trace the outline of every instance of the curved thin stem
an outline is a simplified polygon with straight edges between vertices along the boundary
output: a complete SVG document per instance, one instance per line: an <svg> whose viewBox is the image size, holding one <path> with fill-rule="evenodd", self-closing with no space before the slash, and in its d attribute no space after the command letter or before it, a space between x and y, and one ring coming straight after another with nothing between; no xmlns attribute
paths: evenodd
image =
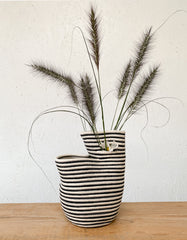
<svg viewBox="0 0 187 240"><path fill-rule="evenodd" d="M86 125L86 121L85 120L81 118L83 122L84 127L84 131L87 131ZM82 110L83 108L83 102L81 108ZM89 116L84 113L87 117ZM83 110L82 111L83 113Z"/></svg>
<svg viewBox="0 0 187 240"><path fill-rule="evenodd" d="M56 109L67 107L66 108L68 107L69 108L77 109L77 107L71 106L57 106L55 107L54 107L47 109L36 116L31 125L29 132L28 138L28 142L30 142L30 138L32 138L32 130L35 123L40 117L46 113ZM83 114L84 114L85 118L89 119L87 115L85 114L83 110L79 109ZM80 117L80 114L79 115Z"/></svg>
<svg viewBox="0 0 187 240"><path fill-rule="evenodd" d="M118 118L116 124L114 128L114 130L118 130L117 129L121 121L121 116L126 103L130 90L131 87L134 79L133 77L131 80L131 84L130 82L129 87L126 94L122 107Z"/></svg>
<svg viewBox="0 0 187 240"><path fill-rule="evenodd" d="M126 110L121 114L121 118L119 122L118 123L117 127L119 127L119 126L125 115L130 107L129 105ZM127 116L128 118L129 113Z"/></svg>
<svg viewBox="0 0 187 240"><path fill-rule="evenodd" d="M39 116L43 115L43 113L53 110L61 108L70 108L80 110L78 111L82 112L83 115L88 119L89 119L88 115L80 108L75 106L67 105L60 105L58 106L52 107L47 109L43 111L39 114L37 116L35 119L38 117L41 117Z"/></svg>
<svg viewBox="0 0 187 240"><path fill-rule="evenodd" d="M82 120L81 115L80 117L81 123L84 131L86 131L84 123L83 122L83 118ZM80 114L80 110L78 108L78 113Z"/></svg>
<svg viewBox="0 0 187 240"><path fill-rule="evenodd" d="M187 13L187 11L182 9L179 9L173 12L159 25L153 33L153 34L157 32L163 25L165 25L170 18L177 13L182 12L183 12Z"/></svg>
<svg viewBox="0 0 187 240"><path fill-rule="evenodd" d="M171 117L171 114L169 108L168 108L163 104L160 103L156 101L153 101L153 103L155 103L161 106L166 109L168 113L168 117L166 121L166 122L159 126L154 126L152 127L159 128L166 126L169 122Z"/></svg>
<svg viewBox="0 0 187 240"><path fill-rule="evenodd" d="M93 73L97 88L98 91L99 89L98 82L94 68L91 58L91 54L90 54L88 46L83 32L81 28L79 26L75 26L73 30L74 31L76 29L78 29L80 32L82 36L86 49L87 53L90 63Z"/></svg>
<svg viewBox="0 0 187 240"><path fill-rule="evenodd" d="M155 102L155 100L158 101L156 100L167 99L172 99L177 100L182 104L183 104L181 100L177 98L173 97L158 97L160 98L156 98L146 102L145 105L146 105L152 102ZM143 105L141 106L140 107L135 110L137 111L134 111L130 116L128 113L128 115L122 124L120 128L120 131L124 125L131 116L132 116L143 107L145 106Z"/></svg>
<svg viewBox="0 0 187 240"><path fill-rule="evenodd" d="M147 144L144 139L143 134L143 132L146 128L148 124L149 118L149 114L146 104L145 105L143 101L140 102L143 102L146 112L146 122L142 129L141 128L140 136L143 143L145 147L147 156L147 159L149 159L149 153Z"/></svg>
<svg viewBox="0 0 187 240"><path fill-rule="evenodd" d="M35 164L40 170L43 174L53 189L56 194L57 194L55 188L53 184L41 166L37 162L34 158L31 152L30 147L30 141L32 134L32 130L35 123L41 116L51 113L58 112L67 112L75 114L80 116L84 119L85 119L92 129L92 130L95 134L95 129L93 129L92 124L83 116L82 115L77 113L73 111L65 110L52 110L56 108L52 108L50 109L49 109L41 113L36 117L32 123L30 128L29 131L27 142L27 146L28 152L31 158ZM72 107L75 108L77 107Z"/></svg>
<svg viewBox="0 0 187 240"><path fill-rule="evenodd" d="M99 89L100 93L99 91L99 96L101 108L102 120L103 130L104 136L105 150L107 150L107 148L106 135L105 128L104 113L104 111L102 101L101 92L100 79L99 68L98 71L98 79L100 88Z"/></svg>
<svg viewBox="0 0 187 240"><path fill-rule="evenodd" d="M114 89L112 90L111 90L105 94L103 98L102 99L102 103L106 97L112 92L116 90ZM100 106L99 103L97 107L96 110L97 108L96 113L99 111Z"/></svg>
<svg viewBox="0 0 187 240"><path fill-rule="evenodd" d="M111 126L111 130L112 130L116 116L116 115L118 108L120 100L118 98L118 100L115 110L112 122Z"/></svg>
<svg viewBox="0 0 187 240"><path fill-rule="evenodd" d="M27 143L27 147L29 155L33 161L34 163L40 170L44 176L45 177L52 188L56 195L58 195L54 186L52 182L49 178L47 174L45 172L41 165L35 160L31 152L30 147L30 139L31 138L29 137ZM32 136L30 134L29 134L29 136Z"/></svg>

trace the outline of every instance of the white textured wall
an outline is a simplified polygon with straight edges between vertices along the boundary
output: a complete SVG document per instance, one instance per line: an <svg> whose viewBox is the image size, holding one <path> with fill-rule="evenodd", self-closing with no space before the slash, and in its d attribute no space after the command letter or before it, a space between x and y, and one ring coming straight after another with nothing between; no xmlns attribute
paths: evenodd
<svg viewBox="0 0 187 240"><path fill-rule="evenodd" d="M72 44L72 54L70 59L71 41L71 36L74 26L78 25L86 30L86 11L89 6L88 1L70 1L47 2L0 2L0 109L1 113L0 124L0 202L53 202L59 200L40 171L33 163L27 152L27 134L32 121L37 114L47 108L68 103L66 92L57 85L40 77L35 77L27 66L33 60L41 60L72 73L74 77L79 77L79 73L90 72L90 67L83 43L79 33L75 32ZM139 114L126 125L127 159L125 192L123 201L174 201L187 200L187 103L187 73L186 69L187 37L187 13L181 11L172 16L159 30L156 35L155 47L150 56L150 63L160 63L162 71L152 94L152 98L167 96L179 98L183 103L173 100L164 100L160 101L170 109L171 115L170 122L163 128L157 128L153 126L162 124L167 118L167 111L154 104L150 105L149 123L143 134L147 149L141 139L140 132L146 121L145 113ZM182 0L133 0L106 1L96 1L102 16L103 35L101 69L103 93L107 92L115 87L116 80L125 63L132 55L135 42L144 30L151 25L156 29L173 12L177 10L187 10L187 0ZM44 169L58 191L58 176L54 162L56 155L72 153L82 154L86 152L79 136L81 129L78 118L59 113L42 117L35 126L33 134L34 150L34 155L38 162ZM115 104L115 97L111 94L105 102L106 120L109 125Z"/></svg>

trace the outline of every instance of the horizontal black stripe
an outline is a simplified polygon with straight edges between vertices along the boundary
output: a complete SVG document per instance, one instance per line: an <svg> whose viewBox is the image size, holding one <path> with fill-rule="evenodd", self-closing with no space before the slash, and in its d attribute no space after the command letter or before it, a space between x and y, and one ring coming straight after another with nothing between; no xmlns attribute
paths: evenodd
<svg viewBox="0 0 187 240"><path fill-rule="evenodd" d="M108 217L105 219L106 218L100 219L96 218L90 219L88 220L90 221L82 220L81 221L74 217L75 218L71 217L70 217L66 215L66 217L70 220L75 223L87 225L91 225L95 224L94 225L100 222L107 223L109 223L113 221L114 217L115 215L116 217L116 213L113 217Z"/></svg>
<svg viewBox="0 0 187 240"><path fill-rule="evenodd" d="M69 220L74 224L82 227L82 226L86 227L95 226L102 226L107 224L113 221L116 215L116 214L112 217L102 218L98 219L100 218L96 218L87 220L86 218L81 220L78 219L80 218L73 217L69 217L66 213L66 216L68 219Z"/></svg>
<svg viewBox="0 0 187 240"><path fill-rule="evenodd" d="M98 168L94 167L90 168L84 168L86 167L82 168L70 169L65 169L61 170L61 169L58 170L64 173L65 172L69 172L84 171L88 171L99 170L99 172L111 170L116 170L114 171L119 170L121 170L125 168L124 166L122 167L117 167L115 168L114 166L109 168L105 167L106 168L99 168L99 165Z"/></svg>
<svg viewBox="0 0 187 240"><path fill-rule="evenodd" d="M97 145L99 144L95 145L92 145L92 149L93 148L95 149L93 150L98 150L98 151L102 149L102 148ZM88 148L89 147L91 146L91 145L86 144ZM93 141L92 144L94 143Z"/></svg>
<svg viewBox="0 0 187 240"><path fill-rule="evenodd" d="M107 164L101 164L100 162L98 163L87 163L74 165L70 164L66 164L58 165L57 166L59 170L66 168L71 168L69 169L80 167L97 167L95 166L102 167L111 167L120 166L124 166L124 163L121 163L121 164L113 162L112 164L111 164L107 162L105 163Z"/></svg>
<svg viewBox="0 0 187 240"><path fill-rule="evenodd" d="M123 148L125 151L125 144L120 144L119 143L118 148ZM118 149L114 149L117 151L118 151Z"/></svg>
<svg viewBox="0 0 187 240"><path fill-rule="evenodd" d="M80 166L80 164L85 165L85 164L90 165L97 165L104 164L102 165L113 164L121 164L125 163L125 160L124 159L120 159L114 160L116 159L112 160L114 159L108 159L108 161L104 160L100 159L102 160L98 159L96 162L96 160L92 158L90 161L90 159L84 160L79 160L79 159L72 161L71 162L67 161L56 163L57 167L61 167L65 165L65 166L69 165L70 166L75 166L79 164Z"/></svg>
<svg viewBox="0 0 187 240"><path fill-rule="evenodd" d="M61 180L60 189L60 198L61 204L66 216L73 224L84 227L97 227L106 225L114 220L118 212L123 194L124 186L124 182L125 160L126 156L125 149L125 132L111 131L106 132L106 138L109 143L115 141L119 147L112 152L102 151L98 144L97 138L95 137L93 133L83 133L81 136L87 149L89 156L63 156L55 161L60 175ZM104 142L104 135L102 132L97 135L100 141Z"/></svg>
<svg viewBox="0 0 187 240"><path fill-rule="evenodd" d="M95 183L91 184L75 185L70 186L65 184L62 182L61 183L61 188L66 189L72 190L76 190L77 188L77 191L86 189L90 187L90 190L98 189L97 190L102 189L101 186L102 188L103 186L103 190L107 189L111 189L109 188L113 189L114 186L123 187L121 186L125 183L123 182L119 182L121 183L116 182L108 184L96 184L98 183L94 184Z"/></svg>
<svg viewBox="0 0 187 240"><path fill-rule="evenodd" d="M111 202L106 204L105 202L97 204L90 203L92 204L88 205L78 205L80 204L72 205L66 203L68 202L64 201L63 202L62 204L68 208L71 208L73 212L76 209L85 208L89 210L90 208L91 210L91 208L96 210L105 209L105 207L119 207L121 200L121 199L116 202L112 201Z"/></svg>
<svg viewBox="0 0 187 240"><path fill-rule="evenodd" d="M114 219L115 218L104 219L106 220L102 219L104 220L91 221L87 222L89 221L77 221L72 218L70 218L66 216L70 222L71 221L74 224L80 227L85 227L89 228L90 227L98 227L107 225L113 221Z"/></svg>
<svg viewBox="0 0 187 240"><path fill-rule="evenodd" d="M82 133L81 134L80 133L81 137L88 136L96 136L94 135L99 136L103 136L104 138L104 133L97 133L95 134L91 132L89 133ZM106 136L111 135L121 135L125 136L125 132L121 132L117 131L116 132L110 131L112 132L109 131L105 132L105 134Z"/></svg>
<svg viewBox="0 0 187 240"><path fill-rule="evenodd" d="M61 193L60 194L60 199L61 199L65 202L67 202L71 204L82 204L82 205L86 203L91 204L103 203L115 201L121 200L123 193L122 191L121 193L115 196L113 195L109 195L105 196L107 195L100 196L96 195L95 197L87 197L87 199L85 194L84 197L80 198L79 196L78 198L75 196L71 196Z"/></svg>
<svg viewBox="0 0 187 240"><path fill-rule="evenodd" d="M103 172L105 171L100 172L102 171L92 172L93 171L87 172L89 171L85 172L83 172L80 174L84 175L87 175L92 173L93 174L97 175L105 173L110 173L108 174L116 173L114 174L124 173L124 170L120 171L115 171L111 170L111 171L106 172L108 171ZM79 173L71 172L71 176L72 175L79 175L80 173ZM69 175L70 173L63 173L63 175Z"/></svg>
<svg viewBox="0 0 187 240"><path fill-rule="evenodd" d="M101 149L95 149L87 147L86 148L87 152L89 153L91 151L101 151Z"/></svg>
<svg viewBox="0 0 187 240"><path fill-rule="evenodd" d="M74 213L77 212L75 213L86 214L84 213L88 214L86 213L91 214L100 214L101 210L103 213L107 213L113 211L117 211L115 210L119 209L119 203L117 207L112 207L112 206L108 208L102 209L104 208L100 209L98 209L92 208L84 210L86 209L77 208L76 210L75 210L71 208L67 207L62 203L63 210L64 208L66 211L70 211Z"/></svg>
<svg viewBox="0 0 187 240"><path fill-rule="evenodd" d="M105 156L103 157L107 157L111 158L110 157L114 158L118 158L118 155L123 155L123 158L125 158L126 151L125 150L115 151L116 152L112 151L114 152L100 151L91 150L89 151L88 151L91 157L92 157L92 155L96 156L97 154L99 160L101 158L99 157Z"/></svg>
<svg viewBox="0 0 187 240"><path fill-rule="evenodd" d="M91 212L93 213L88 212L90 213L81 213L83 212L77 213L69 211L62 206L64 211L67 213L69 213L77 216L82 215L88 215L92 214L92 216L102 215L103 217L109 215L113 213L115 213L119 210L119 206L117 209L106 212L100 211L95 213Z"/></svg>
<svg viewBox="0 0 187 240"><path fill-rule="evenodd" d="M104 151L98 150L98 151L93 148L91 151L96 152L94 153L99 153L105 155L111 155L109 154L113 153L115 152ZM121 151L123 155L124 153L125 155L125 146L124 149L120 149L120 153ZM90 149L93 147L91 145L87 146L86 145L85 143L86 148L86 150L88 146ZM116 152L118 152L119 151L117 148ZM91 155L90 156L91 158Z"/></svg>
<svg viewBox="0 0 187 240"><path fill-rule="evenodd" d="M94 216L90 215L89 217L89 215L83 216L78 216L78 217L70 213L69 214L65 213L66 217L68 216L69 217L73 218L80 219L80 221L84 221L82 220L87 219L93 220L96 219L104 219L102 220L106 219L107 221L107 218L110 219L116 216L118 214L116 213L110 214L106 216ZM61 206L63 209L62 205Z"/></svg>
<svg viewBox="0 0 187 240"><path fill-rule="evenodd" d="M93 183L106 182L110 182L115 181L116 182L123 181L124 180L123 176L122 178L117 178L119 179L114 178L112 179L105 179L99 180L101 179L96 180L98 179L90 180L86 180L86 183L85 181L85 180L73 182L71 181L64 181L63 179L63 183L75 184L75 185L79 183L85 183L85 184L88 183Z"/></svg>
<svg viewBox="0 0 187 240"><path fill-rule="evenodd" d="M73 218L66 216L72 223L79 224L79 225L88 227L91 226L97 226L99 224L104 223L102 224L107 224L113 221L114 219L114 217L112 217L104 219L98 219L97 221L97 218L92 219L92 220L90 219L89 221L85 221L84 219L84 221L76 220L76 218Z"/></svg>
<svg viewBox="0 0 187 240"><path fill-rule="evenodd" d="M98 201L94 200L95 201L83 201L85 202L76 201L78 202L74 201L70 201L74 199L71 199L71 198L67 200L63 198L60 196L61 203L62 202L71 204L71 207L72 206L86 206L84 207L89 206L101 206L105 205L104 206L108 203L108 205L109 205L115 201L121 202L122 193L121 195L120 193L120 196L116 198L108 200L106 199L100 200L102 199L98 199ZM72 204L76 204L74 205L72 205Z"/></svg>
<svg viewBox="0 0 187 240"><path fill-rule="evenodd" d="M61 196L67 199L68 202L72 203L76 202L77 203L84 204L85 202L90 203L99 203L106 202L115 201L119 200L122 197L123 193L123 189L121 192L116 195L110 195L110 193L106 194L101 194L101 196L98 194L96 194L100 196L91 197L95 194L87 195L88 194L84 194L84 198L83 196L77 198L78 195L72 195L67 193L63 194L65 193L62 191L60 191L60 196ZM114 194L113 191L112 194Z"/></svg>
<svg viewBox="0 0 187 240"><path fill-rule="evenodd" d="M117 156L122 155L124 158L125 156L125 155L124 151L111 152L107 152L107 151L103 153L104 152L100 152L95 151L91 152L91 153L98 156L103 156L104 155L109 157L113 157L113 158Z"/></svg>
<svg viewBox="0 0 187 240"><path fill-rule="evenodd" d="M98 142L88 141L84 141L85 145L90 144L89 146L91 146L91 144L95 143L96 144ZM120 143L125 144L125 143L124 139L123 141L119 140L115 140L116 143ZM99 145L98 144L98 146L99 146Z"/></svg>
<svg viewBox="0 0 187 240"><path fill-rule="evenodd" d="M97 208L95 207L99 208L102 207L102 208L106 206L112 206L116 205L117 206L118 204L118 207L121 202L121 199L117 201L114 200L108 203L105 202L105 201L98 203L92 203L94 202L87 204L85 204L86 202L85 203L80 205L80 203L72 203L76 205L68 204L69 203L63 200L63 204L66 205L66 206L72 208L70 207L77 208Z"/></svg>
<svg viewBox="0 0 187 240"><path fill-rule="evenodd" d="M93 151L101 151L101 147L100 149L97 145L90 144L92 145L86 144L85 145L87 150L90 149ZM117 149L114 150L119 151L125 151L125 144L120 144L120 147L119 144Z"/></svg>
<svg viewBox="0 0 187 240"><path fill-rule="evenodd" d="M99 136L98 138L94 138L94 135L93 137L91 136L83 137L81 136L83 141L86 142L93 142L99 144L100 142L104 142L104 138L105 140L104 136ZM108 135L106 138L107 141L110 142L117 141L119 140L123 141L127 140L125 138L125 136L120 136L116 135L110 136L112 135Z"/></svg>
<svg viewBox="0 0 187 240"><path fill-rule="evenodd" d="M115 156L115 159L114 156L109 157L111 156L109 156L101 155L100 154L99 159L104 159L111 160L112 159L118 161L118 160L126 158L126 156L125 155L121 157L119 156ZM91 158L97 159L98 157L98 156L90 152L90 155L93 157Z"/></svg>
<svg viewBox="0 0 187 240"><path fill-rule="evenodd" d="M97 147L98 146L95 147L91 146L93 147L88 146L90 145L86 146L85 144L87 151L101 151L101 148ZM123 146L119 147L121 146L118 146L118 149L114 149L113 152L124 151L125 151L125 147Z"/></svg>
<svg viewBox="0 0 187 240"><path fill-rule="evenodd" d="M117 173L119 169L124 170L126 166L126 164L124 163L120 164L113 164L99 167L101 166L98 164L94 166L89 166L89 165L85 167L84 165L80 165L75 168L72 167L72 168L68 166L66 167L67 166L58 167L58 169L59 173L64 174L62 173L66 174L67 171L74 173L77 169L84 170L89 171L87 170L91 171L96 169L98 170L98 174L99 174L103 171L101 170L113 170L111 171L117 170ZM81 178L81 173L79 173L80 175ZM97 177L97 174L94 175Z"/></svg>
<svg viewBox="0 0 187 240"><path fill-rule="evenodd" d="M110 142L112 142L114 138L116 141L116 139L120 139L125 140L125 136L124 135L118 136L117 135L113 136L112 135L110 136L106 136L108 137ZM86 137L82 137L82 138L84 141L91 140L95 140L97 143L97 140L94 135L93 137L90 136ZM104 140L104 136L102 137L103 136L99 136L98 139L100 140Z"/></svg>
<svg viewBox="0 0 187 240"><path fill-rule="evenodd" d="M95 175L91 174L90 176L80 176L80 174L77 176L70 176L72 175L68 176L63 176L63 173L62 175L60 174L61 175L61 179L78 179L76 180L81 179L94 178L98 178L96 177L100 178L103 177L101 178L116 177L124 177L124 174L118 174L118 173L114 175L110 174L110 176L106 175Z"/></svg>
<svg viewBox="0 0 187 240"><path fill-rule="evenodd" d="M60 179L63 181L64 178L65 180L64 176L67 176L66 180L68 178L73 179L74 175L76 180L77 179L80 178L81 179L85 177L86 178L90 177L91 173L92 174L99 177L104 176L108 177L106 176L109 174L113 175L111 176L117 176L115 177L119 176L119 173L122 174L124 170L120 171L117 171L113 172L115 171L111 172L112 171L108 172L110 171L91 172L93 171L81 172L79 171L75 173L76 172L65 173L64 171L63 173L59 172L61 178L62 175L64 177ZM78 178L76 178L77 176Z"/></svg>
<svg viewBox="0 0 187 240"><path fill-rule="evenodd" d="M63 175L63 172L72 172L84 170L86 171L89 170L97 170L101 171L105 170L103 171L108 170L116 170L123 169L125 168L125 164L115 164L117 165L113 165L109 166L111 165L103 166L98 165L94 166L82 166L84 165L78 166L75 168L66 167L64 166L60 168L58 168L59 172L61 172Z"/></svg>
<svg viewBox="0 0 187 240"><path fill-rule="evenodd" d="M102 163L113 162L111 161L115 162L119 160L115 160L115 154L112 159L108 159L108 161L103 161L102 159L98 158L96 162L95 158L94 160L93 157L82 159L84 158L78 159L80 158L69 160L64 159L61 161L55 163L60 165L65 164L73 164L81 162L84 163L86 162L91 163ZM119 161L124 162L125 162L125 159L122 159ZM122 154L125 155L125 153Z"/></svg>
<svg viewBox="0 0 187 240"><path fill-rule="evenodd" d="M90 225L80 224L75 223L72 221L71 221L73 225L75 225L79 227L92 228L103 227L109 224L110 223L112 222L103 223L95 224L92 225L91 223Z"/></svg>
<svg viewBox="0 0 187 240"><path fill-rule="evenodd" d="M72 189L64 188L62 184L59 189L63 192L69 195L81 195L82 198L84 195L89 197L91 195L95 195L106 194L104 193L109 194L114 193L114 194L122 192L124 187L120 182L119 184L119 189L113 190L115 189L107 188L101 188L97 189L93 188L89 190L92 191L88 193L88 192L85 193L83 188L82 190L82 194L80 191L76 191L76 189L73 193L71 190Z"/></svg>
<svg viewBox="0 0 187 240"><path fill-rule="evenodd" d="M123 186L114 187L110 187L110 185L107 189L105 185L105 188L99 189L100 188L89 189L91 188L78 189L80 188L72 189L69 188L68 191L73 192L73 191L76 192L74 191L78 192L81 191L81 192L85 191L84 192L96 191L103 190L108 190L108 188L111 190L115 190L123 188L121 187ZM68 190L66 188L62 188L64 190Z"/></svg>
<svg viewBox="0 0 187 240"><path fill-rule="evenodd" d="M93 152L98 152L99 154L99 152L103 154L107 154L106 153L110 154L112 152L100 152L103 150L99 149L98 149L88 146L85 145L88 152L88 153ZM119 147L118 149L114 149L112 153L116 152L120 152L118 151L123 152L124 155L126 151L125 152L125 147Z"/></svg>
<svg viewBox="0 0 187 240"><path fill-rule="evenodd" d="M79 224L70 220L72 224L78 226L78 227L91 228L103 227L111 223L113 221L104 223L92 224L88 225L84 224L79 223L81 224Z"/></svg>
<svg viewBox="0 0 187 240"><path fill-rule="evenodd" d="M60 171L63 175L63 172L71 171L73 172L77 170L95 170L95 169L99 170L99 172L103 170L109 169L111 170L120 169L124 169L125 167L125 163L121 163L123 164L109 164L105 166L103 165L97 164L97 165L95 164L94 166L90 165L78 165L74 167L66 166L65 165L61 167L58 167L59 173Z"/></svg>
<svg viewBox="0 0 187 240"><path fill-rule="evenodd" d="M103 186L104 187L117 186L115 185L119 186L117 185L122 184L125 182L117 183L119 182L109 183L97 183L97 184L94 182L93 182L86 184L86 183L82 185L75 185L71 183L71 186L70 184L66 185L63 181L62 185L63 187L78 188L90 187L91 188L96 186L99 187Z"/></svg>
<svg viewBox="0 0 187 240"><path fill-rule="evenodd" d="M97 142L91 141L84 141L84 145L87 147L93 147L95 151L95 147L100 148L101 151L101 149L98 144ZM117 140L115 140L116 144L117 142L119 146L120 143L120 145L125 145L125 141ZM109 140L108 142L110 143ZM124 147L126 146L122 146Z"/></svg>
<svg viewBox="0 0 187 240"><path fill-rule="evenodd" d="M79 193L74 193L70 192L70 193L66 191L62 191L64 190L60 188L60 191L63 197L63 194L65 197L65 195L72 198L79 199L87 198L88 199L97 199L99 197L99 198L104 197L108 198L111 197L111 198L113 197L117 197L122 195L123 193L123 189L121 190L115 191L111 191L113 192L107 191L99 192L91 194ZM90 195L95 195L94 197L90 197ZM110 194L114 194L115 195L110 195ZM104 196L100 196L101 195L106 195Z"/></svg>
<svg viewBox="0 0 187 240"><path fill-rule="evenodd" d="M95 150L101 150L101 149L98 144L94 142L86 143L84 141L84 143L86 147L90 147L94 149ZM125 148L125 142L118 144L118 147Z"/></svg>

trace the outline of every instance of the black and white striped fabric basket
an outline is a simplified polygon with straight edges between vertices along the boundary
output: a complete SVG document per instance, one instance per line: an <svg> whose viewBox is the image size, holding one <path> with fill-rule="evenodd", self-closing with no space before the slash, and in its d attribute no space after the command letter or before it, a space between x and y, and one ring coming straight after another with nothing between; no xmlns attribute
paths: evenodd
<svg viewBox="0 0 187 240"><path fill-rule="evenodd" d="M61 204L67 218L74 224L81 227L98 227L106 225L112 222L117 216L123 194L124 184L125 160L125 132L119 131L106 132L106 138L108 143L117 143L117 148L111 152L107 151L101 151L98 141L103 142L104 140L104 133L97 133L97 139L93 133L82 133L81 136L89 154L88 156L64 155L57 158L56 163L60 176L61 183L60 184L60 196Z"/></svg>

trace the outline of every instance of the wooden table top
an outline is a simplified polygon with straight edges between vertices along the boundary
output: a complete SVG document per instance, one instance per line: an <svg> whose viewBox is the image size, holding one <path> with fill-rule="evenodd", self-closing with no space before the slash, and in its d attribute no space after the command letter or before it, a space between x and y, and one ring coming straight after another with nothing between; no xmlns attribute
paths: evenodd
<svg viewBox="0 0 187 240"><path fill-rule="evenodd" d="M159 203L122 203L119 214L116 220L108 226L97 228L82 228L72 225L65 217L59 203L43 203L21 204L0 204L0 240L79 240L147 240L187 240L187 202L163 202Z"/></svg>

